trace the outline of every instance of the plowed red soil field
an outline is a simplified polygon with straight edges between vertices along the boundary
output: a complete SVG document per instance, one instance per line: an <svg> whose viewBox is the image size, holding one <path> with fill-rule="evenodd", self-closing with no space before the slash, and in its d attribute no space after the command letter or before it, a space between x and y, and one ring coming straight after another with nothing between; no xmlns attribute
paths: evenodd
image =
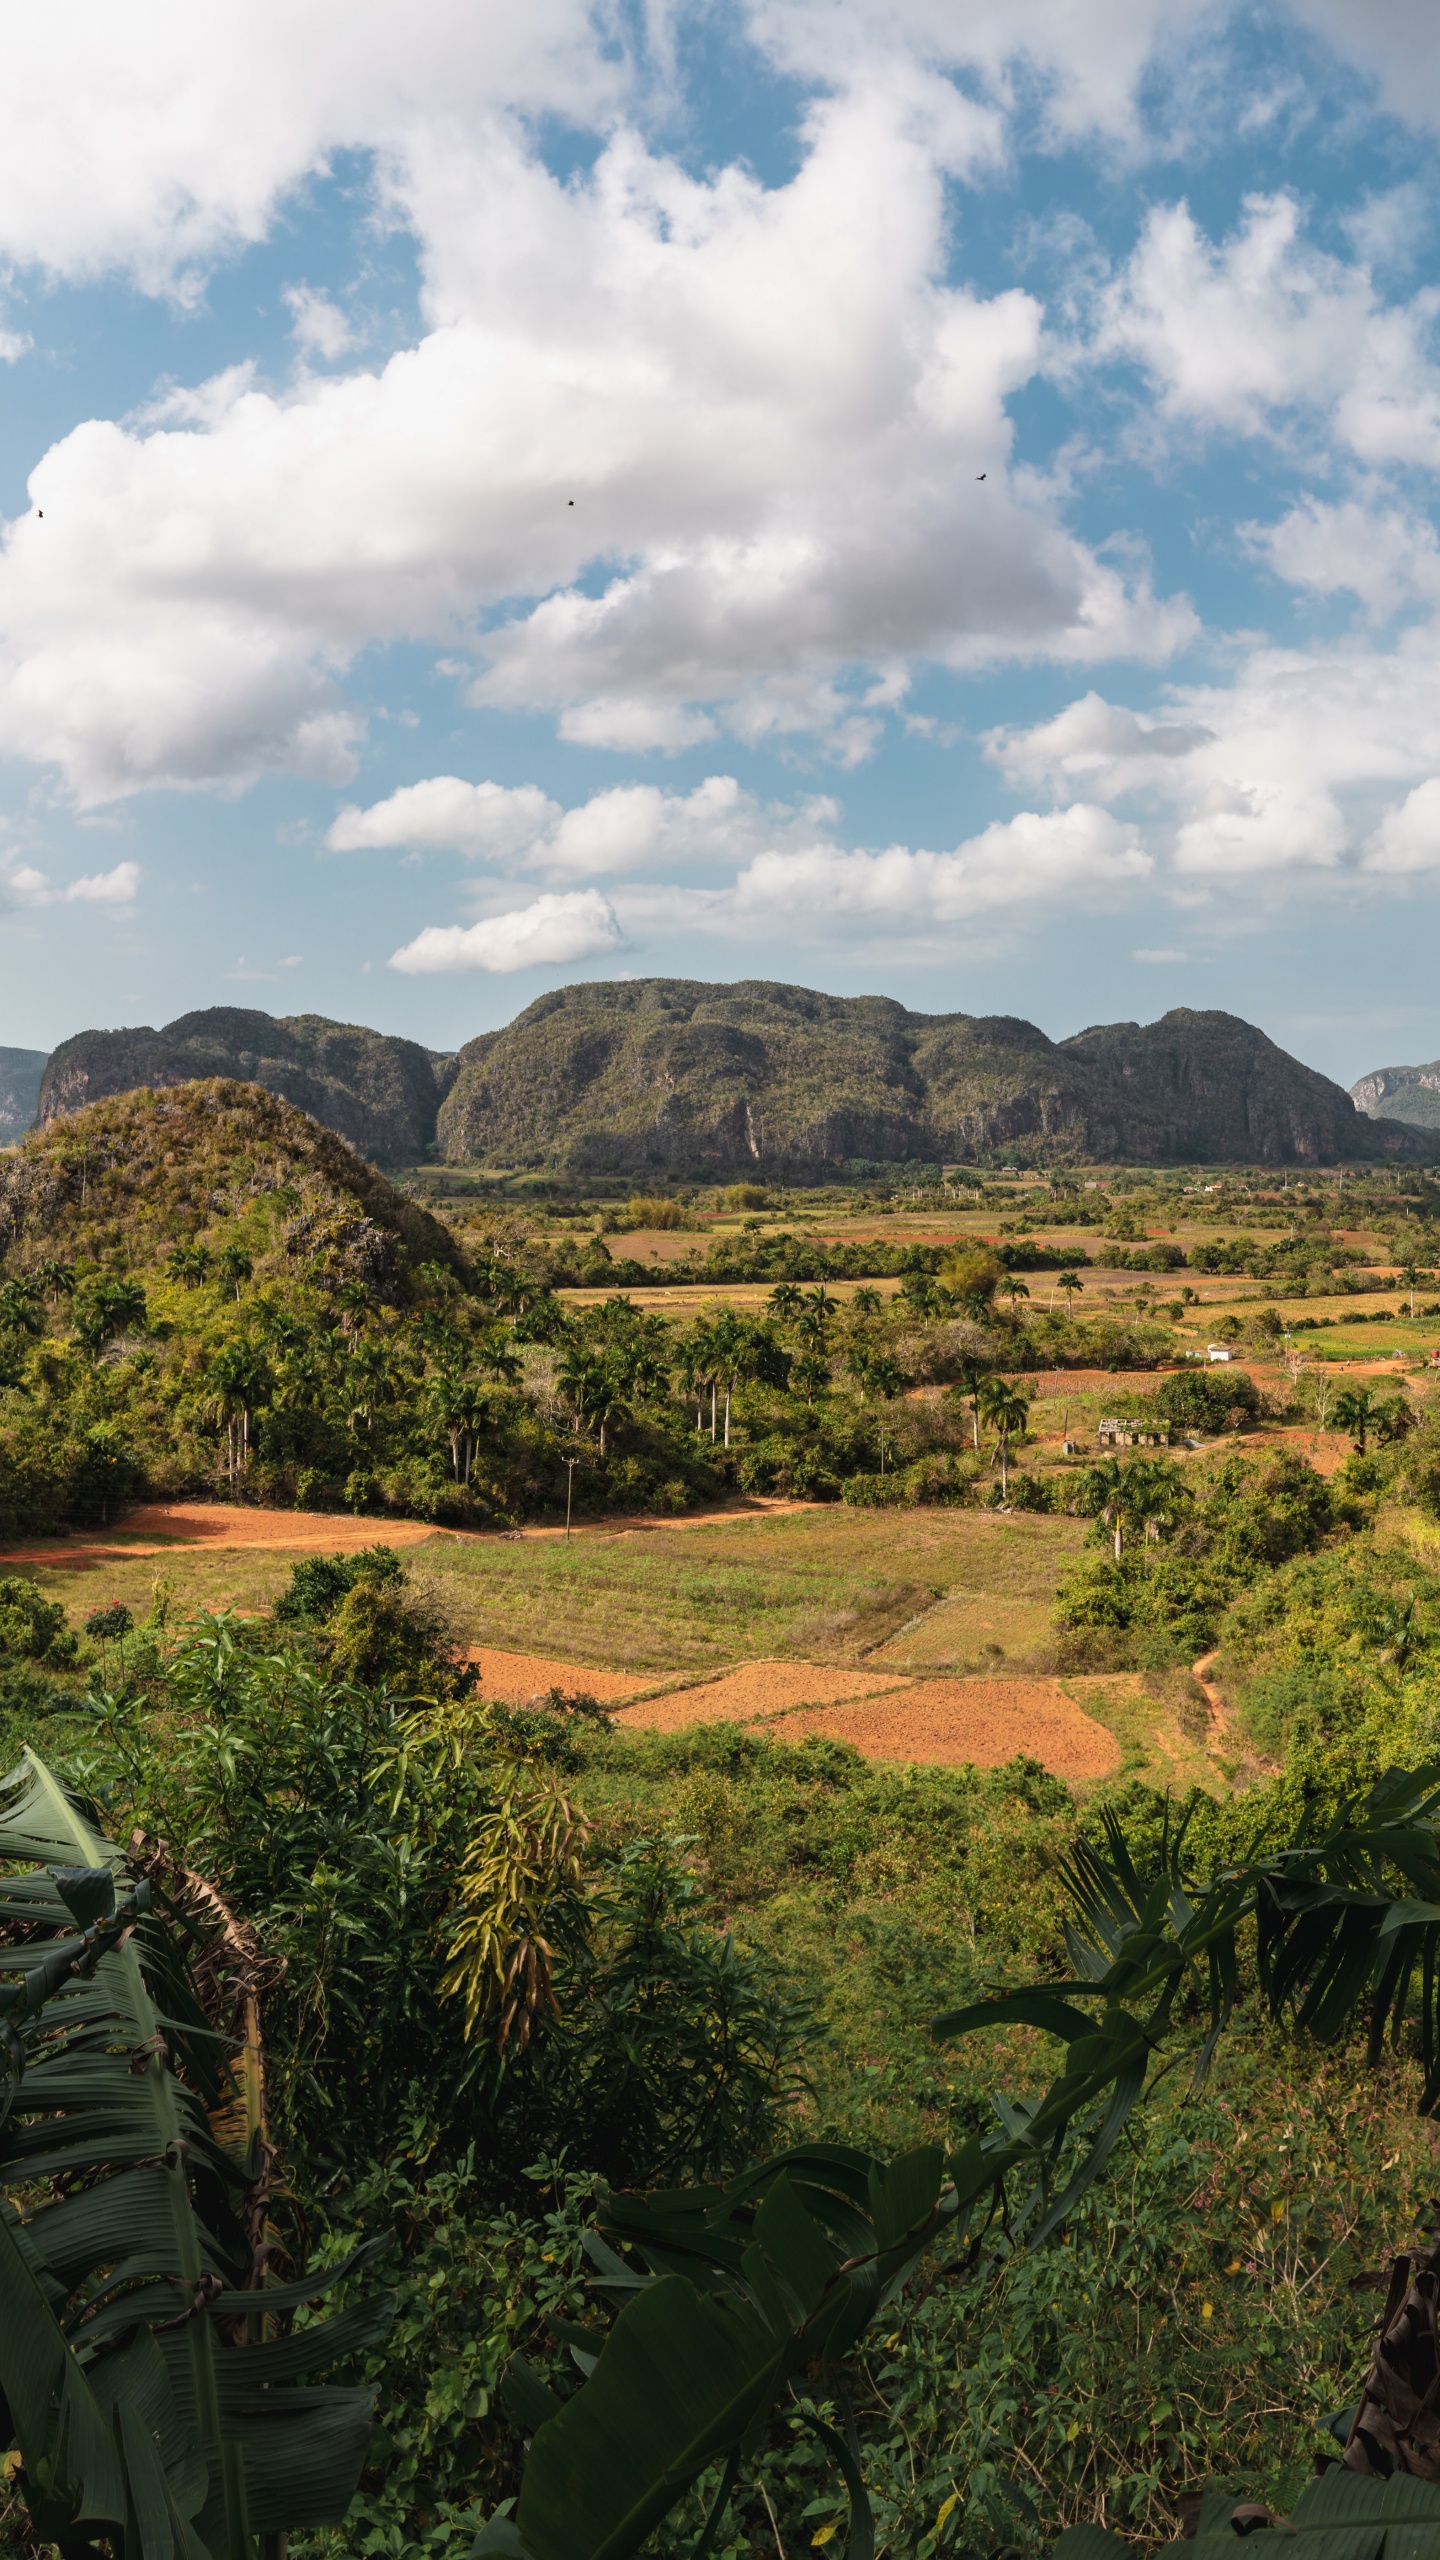
<svg viewBox="0 0 1440 2560"><path fill-rule="evenodd" d="M1111 1775L1123 1757L1115 1736L1074 1704L1053 1679L986 1678L917 1682L873 1700L787 1716L782 1729L786 1739L808 1733L850 1743L871 1758L994 1768L1022 1754L1039 1760L1055 1775L1076 1781Z"/></svg>
<svg viewBox="0 0 1440 2560"><path fill-rule="evenodd" d="M481 1647L468 1649L466 1658L479 1667L479 1694L485 1699L520 1706L556 1687L567 1693L587 1693L604 1705L634 1697L637 1691L654 1685L651 1679L627 1673L602 1670L570 1661Z"/></svg>

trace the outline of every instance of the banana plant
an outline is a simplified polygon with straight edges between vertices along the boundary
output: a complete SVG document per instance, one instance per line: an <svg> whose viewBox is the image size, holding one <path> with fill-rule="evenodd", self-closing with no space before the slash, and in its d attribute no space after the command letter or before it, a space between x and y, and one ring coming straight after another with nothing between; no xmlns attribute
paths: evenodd
<svg viewBox="0 0 1440 2560"><path fill-rule="evenodd" d="M1141 1875L1114 1820L1073 1848L1066 1873L1075 1913L1066 1933L1073 1978L1000 1992L933 2021L939 2041L1010 2023L1042 2029L1064 2045L1062 2068L1041 2094L994 2098L997 2127L950 2156L922 2148L889 2165L823 2144L792 2151L722 2188L644 2198L612 2196L589 2244L599 2292L624 2305L610 2330L556 2326L583 2379L565 2400L518 2362L507 2377L507 2403L531 2443L517 2502L483 2530L474 2551L525 2560L627 2560L707 2474L717 2474L712 2507L692 2560L705 2560L741 2472L781 2410L813 2427L846 2478L851 2516L847 2560L870 2560L873 2538L856 2434L846 2401L844 2360L931 2248L957 2244L999 2204L1034 2245L1056 2233L1100 2174L1147 2089L1173 2064L1173 2027L1198 1991L1205 2020L1193 2073L1202 2082L1240 1992L1239 1931L1253 1923L1261 1997L1271 2013L1326 2041L1365 2019L1373 2060L1418 2007L1426 2113L1440 2105L1440 1766L1390 1773L1313 1840L1306 1820L1287 1849L1198 1883L1185 1875L1183 1826L1164 1841L1155 1873ZM1066 2536L1061 2560L1117 2560L1113 2536L1088 2545ZM1372 2538L1354 2560L1378 2560L1385 2524L1365 2509ZM839 2412L839 2428L811 2413L816 2395ZM1404 2548L1408 2560L1432 2560L1429 2539ZM1351 2560L1338 2546L1318 2560Z"/></svg>
<svg viewBox="0 0 1440 2560"><path fill-rule="evenodd" d="M21 2452L20 2480L37 2536L67 2555L110 2553L131 2560L277 2560L288 2531L342 2521L365 2458L371 2395L312 2383L315 2371L384 2337L392 2305L379 2293L297 2331L291 2319L374 2253L282 2283L267 2283L251 2220L271 2162L255 2069L231 2066L238 2040L210 2024L184 1957L183 1935L149 1876L138 1875L32 1751L0 1786L0 2026L9 2071L0 2105L0 2430Z"/></svg>

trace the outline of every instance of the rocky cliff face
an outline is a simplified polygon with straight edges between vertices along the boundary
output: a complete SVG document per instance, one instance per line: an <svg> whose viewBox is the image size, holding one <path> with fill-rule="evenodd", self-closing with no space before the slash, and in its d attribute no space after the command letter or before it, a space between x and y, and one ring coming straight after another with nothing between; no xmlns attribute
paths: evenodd
<svg viewBox="0 0 1440 2560"><path fill-rule="evenodd" d="M162 1088L214 1076L258 1084L342 1135L362 1154L378 1162L402 1162L423 1155L434 1139L437 1109L454 1073L454 1062L415 1043L310 1014L278 1019L253 1009L218 1007L185 1014L163 1027L84 1032L61 1044L48 1061L36 1115L41 1126L90 1103L145 1087Z"/></svg>
<svg viewBox="0 0 1440 2560"><path fill-rule="evenodd" d="M1099 1026L1057 1043L1020 1018L919 1015L886 998L843 999L764 981L725 986L662 979L571 987L539 999L509 1026L466 1045L437 1123L442 1151L450 1158L572 1174L725 1175L749 1169L792 1179L823 1178L854 1161L975 1160L1011 1148L1027 1160L1325 1163L1349 1158L1426 1156L1417 1131L1359 1115L1344 1090L1294 1060L1253 1027L1228 1014L1175 1011L1156 1024Z"/></svg>
<svg viewBox="0 0 1440 2560"><path fill-rule="evenodd" d="M0 1048L0 1145L15 1140L31 1127L36 1117L42 1076L47 1062L47 1053L19 1048Z"/></svg>
<svg viewBox="0 0 1440 2560"><path fill-rule="evenodd" d="M1358 1111L1371 1116L1382 1116L1430 1131L1440 1131L1440 1060L1424 1065L1381 1068L1361 1078L1349 1089Z"/></svg>

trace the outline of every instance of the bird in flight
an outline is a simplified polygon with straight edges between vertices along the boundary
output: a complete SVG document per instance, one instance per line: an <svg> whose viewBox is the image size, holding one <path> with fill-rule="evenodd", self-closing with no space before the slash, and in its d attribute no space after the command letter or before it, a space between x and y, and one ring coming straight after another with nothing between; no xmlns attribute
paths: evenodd
<svg viewBox="0 0 1440 2560"><path fill-rule="evenodd" d="M977 484L984 481L987 477L987 473L983 472L979 475L977 475Z"/></svg>

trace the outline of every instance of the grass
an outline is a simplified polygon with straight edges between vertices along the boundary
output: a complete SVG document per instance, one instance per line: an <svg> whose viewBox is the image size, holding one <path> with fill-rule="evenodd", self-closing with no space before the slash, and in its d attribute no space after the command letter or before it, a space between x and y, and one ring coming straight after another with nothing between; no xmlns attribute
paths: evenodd
<svg viewBox="0 0 1440 2560"><path fill-rule="evenodd" d="M997 1518L950 1510L870 1513L835 1507L739 1520L710 1528L590 1531L573 1539L437 1540L405 1554L408 1567L440 1585L463 1640L510 1650L558 1654L603 1668L703 1672L757 1656L847 1662L899 1643L907 1666L930 1671L984 1658L987 1642L1024 1656L1043 1643L1058 1572L1083 1541L1083 1524L1060 1517ZM35 1568L35 1580L78 1621L93 1608L120 1600L142 1616L158 1579L171 1586L178 1606L266 1608L288 1580L292 1557L255 1548L218 1553L175 1548L160 1556L115 1557Z"/></svg>
<svg viewBox="0 0 1440 2560"><path fill-rule="evenodd" d="M594 1533L574 1542L508 1541L431 1549L426 1555L470 1640L516 1649L570 1653L599 1667L701 1671L757 1656L851 1662L885 1643L951 1593L983 1590L997 1600L1034 1600L1038 1579L1049 1592L1081 1533L1075 1523L1043 1519L996 1523L958 1511L864 1514L836 1506L705 1529Z"/></svg>

